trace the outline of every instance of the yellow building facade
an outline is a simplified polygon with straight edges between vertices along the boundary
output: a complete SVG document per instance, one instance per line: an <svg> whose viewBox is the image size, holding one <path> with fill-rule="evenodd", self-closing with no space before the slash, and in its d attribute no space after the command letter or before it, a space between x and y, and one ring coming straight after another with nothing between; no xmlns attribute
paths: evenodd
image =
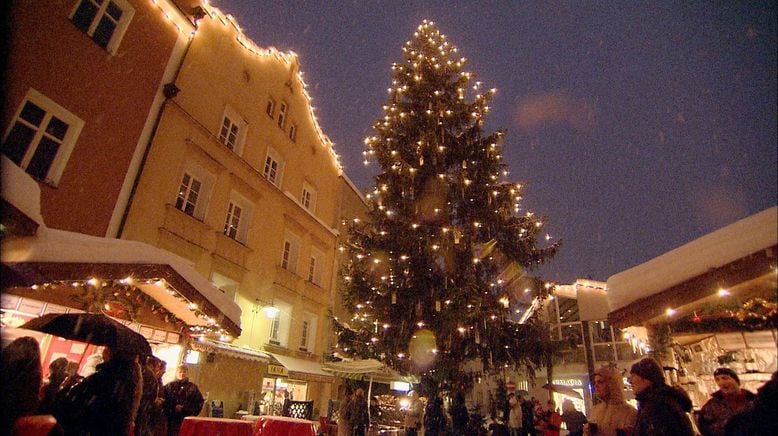
<svg viewBox="0 0 778 436"><path fill-rule="evenodd" d="M223 401L225 418L240 410L269 413L271 404L281 402L284 389L296 400L313 400L316 416L326 414L335 379L319 369L322 357L331 341L328 315L335 293L343 196L360 197L341 170L331 144L316 122L295 54L259 48L242 33L236 24L219 10L206 5L174 81L165 88L167 97L121 228L121 238L144 241L190 260L197 270L236 301L242 309L240 337L204 338L190 346L200 354L191 376L210 400Z"/></svg>

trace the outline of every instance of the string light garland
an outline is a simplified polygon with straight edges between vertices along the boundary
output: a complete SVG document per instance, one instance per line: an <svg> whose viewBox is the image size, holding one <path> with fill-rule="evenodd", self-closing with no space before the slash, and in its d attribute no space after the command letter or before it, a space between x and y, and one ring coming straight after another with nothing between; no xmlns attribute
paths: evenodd
<svg viewBox="0 0 778 436"><path fill-rule="evenodd" d="M142 322L139 318L141 308L146 310L175 327L177 331L193 337L201 337L218 338L222 340L232 340L232 336L211 316L202 311L200 307L173 288L164 279L156 278L137 280L130 277L119 279L102 279L94 277L84 280L62 280L33 284L29 288L39 293L56 292L66 287L74 288L75 294L71 299L88 312L114 314L120 315L134 322ZM142 290L140 286L155 286L161 289L199 320L199 324L188 323L177 316L168 308Z"/></svg>

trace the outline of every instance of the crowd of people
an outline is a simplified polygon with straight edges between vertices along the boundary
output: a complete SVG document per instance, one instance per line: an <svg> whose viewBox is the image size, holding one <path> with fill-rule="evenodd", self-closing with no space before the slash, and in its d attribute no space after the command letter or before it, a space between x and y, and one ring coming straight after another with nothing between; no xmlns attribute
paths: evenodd
<svg viewBox="0 0 778 436"><path fill-rule="evenodd" d="M544 406L535 398L526 399L513 393L509 394L498 416L488 424L476 422L468 411L462 393L455 393L446 411L442 397L435 395L425 402L413 391L404 412L404 435L409 436L467 435L558 436L563 429L572 436L672 435L676 436L778 435L778 373L773 373L772 378L755 393L742 389L738 373L727 367L717 368L713 375L718 388L698 412L693 412L691 398L681 387L667 385L661 365L652 358L644 358L630 367L628 379L638 405L636 409L625 400L621 371L610 365L596 370L593 379L594 394L597 400L587 417L568 400L562 402L561 412L550 399ZM161 378L166 368L165 362L152 355L138 356L103 346L101 361L93 370L79 371L79 364L60 357L51 362L44 381L39 345L33 337L20 337L2 350L2 387L1 436L15 434L13 429L20 419L32 415L52 415L56 420L50 435L87 435L170 436L177 435L184 418L200 414L204 400L199 388L188 379L188 368L184 365L177 367L176 380L164 385ZM372 420L382 413L376 398L367 399L363 389L348 391L339 408L338 436L365 436Z"/></svg>
<svg viewBox="0 0 778 436"><path fill-rule="evenodd" d="M184 364L177 368L176 380L163 386L162 377L166 369L166 363L153 355L140 356L107 346L103 348L100 360L93 371L87 370L79 374L79 364L59 357L50 363L47 376L44 381L39 344L33 337L21 337L13 341L2 350L2 419L0 436L19 434L18 424L24 417L52 415L56 420L49 433L53 435L167 436L177 435L184 417L199 415L205 400L197 386L188 379L188 369Z"/></svg>

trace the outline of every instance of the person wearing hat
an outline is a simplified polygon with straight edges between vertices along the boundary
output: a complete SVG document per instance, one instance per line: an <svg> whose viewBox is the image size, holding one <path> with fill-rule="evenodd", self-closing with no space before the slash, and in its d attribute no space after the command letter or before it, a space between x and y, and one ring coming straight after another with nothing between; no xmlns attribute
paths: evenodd
<svg viewBox="0 0 778 436"><path fill-rule="evenodd" d="M662 368L657 361L649 357L640 360L631 367L628 379L638 402L638 411L634 429L633 436L656 435L690 436L694 435L692 425L687 413L692 410L692 402L688 395L679 387L671 387L666 384Z"/></svg>
<svg viewBox="0 0 778 436"><path fill-rule="evenodd" d="M729 368L721 367L714 371L714 379L719 388L704 405L700 412L698 423L700 430L704 436L716 436L725 434L725 426L732 416L748 408L756 400L756 395L751 392L740 387L740 381L736 372Z"/></svg>

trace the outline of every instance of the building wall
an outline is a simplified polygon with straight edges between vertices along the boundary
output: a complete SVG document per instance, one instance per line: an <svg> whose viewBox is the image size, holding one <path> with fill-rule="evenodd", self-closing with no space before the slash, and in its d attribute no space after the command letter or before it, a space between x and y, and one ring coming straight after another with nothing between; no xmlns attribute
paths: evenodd
<svg viewBox="0 0 778 436"><path fill-rule="evenodd" d="M118 46L113 52L100 46L74 24L69 17L79 3L74 0L14 2L12 8L10 51L6 66L6 99L1 113L4 137L30 88L36 90L83 121L83 127L59 180L41 183L41 209L46 224L50 227L104 236L126 175L162 80L168 61L181 33L163 14L159 7L147 0L122 0L134 13Z"/></svg>
<svg viewBox="0 0 778 436"><path fill-rule="evenodd" d="M328 332L327 315L331 300L341 196L341 171L327 139L319 131L297 70L296 57L253 46L237 29L219 10L206 7L209 14L202 18L175 83L181 92L167 101L136 190L121 237L150 243L189 259L199 272L233 296L242 309L242 334L233 344L315 361L326 351ZM201 180L196 209L188 211L175 207L186 173ZM263 309L271 306L282 309L282 336L288 340L270 345L271 320ZM326 382L310 381L307 393L319 409L324 411L331 392ZM225 222L232 201L243 209L235 238L225 235ZM225 392L230 382L218 377L202 375L203 391ZM221 133L226 117L238 126L233 149L227 147ZM284 266L284 245L290 234L294 236L296 267ZM300 350L304 321L315 319L316 326L307 351ZM282 163L274 185L265 173L267 155ZM315 207L305 208L302 197L304 187L315 193ZM317 256L318 273L310 281L308 275L311 256ZM257 363L254 370L244 373L260 382L265 370ZM280 104L286 104L286 124L279 128ZM271 117L266 110L270 98L276 102ZM292 122L297 127L294 139L289 135ZM225 402L225 411L238 406Z"/></svg>

